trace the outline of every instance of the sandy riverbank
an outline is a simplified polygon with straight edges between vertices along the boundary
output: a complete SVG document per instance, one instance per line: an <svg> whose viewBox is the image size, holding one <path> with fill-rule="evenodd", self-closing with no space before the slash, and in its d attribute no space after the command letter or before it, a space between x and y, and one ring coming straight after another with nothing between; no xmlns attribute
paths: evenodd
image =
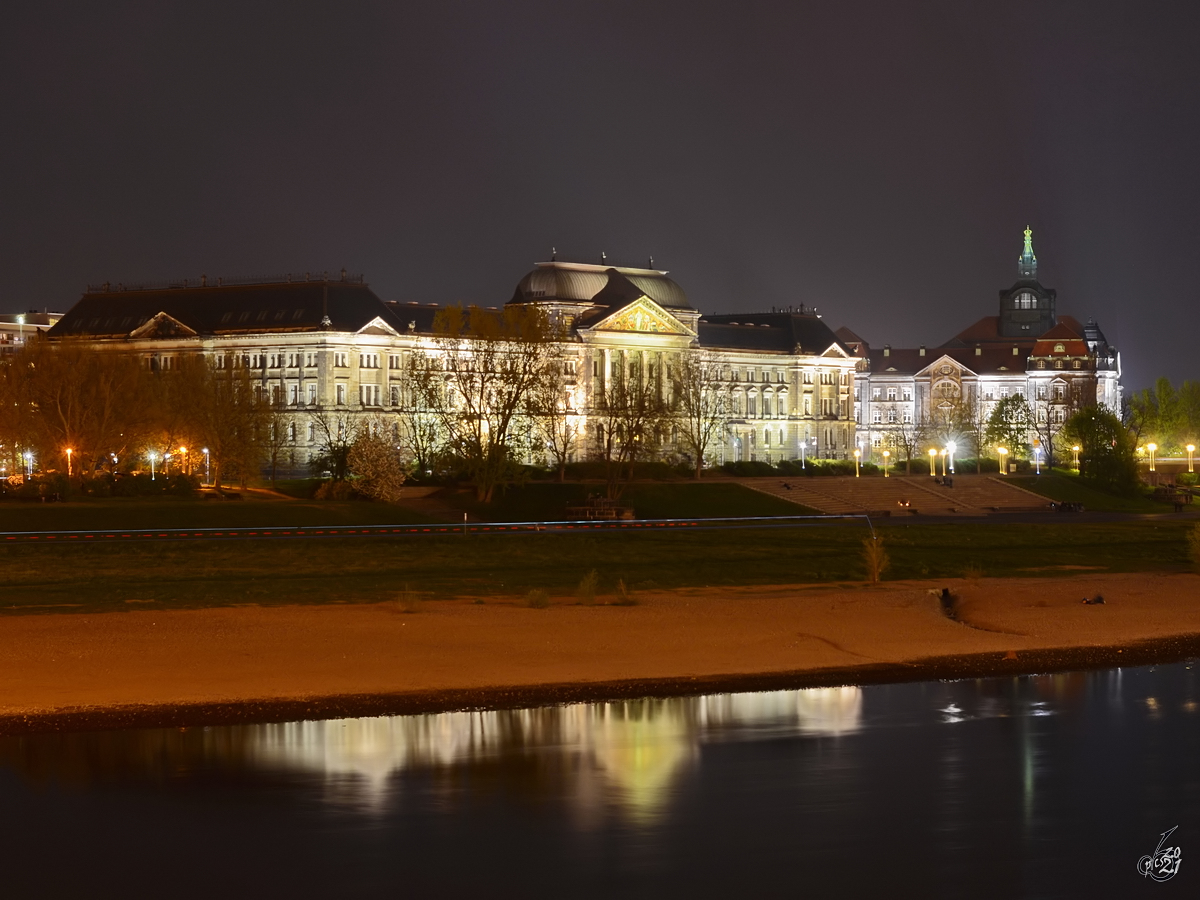
<svg viewBox="0 0 1200 900"><path fill-rule="evenodd" d="M1168 661L1200 654L1200 577L1193 575L1080 575L1068 578L886 583L875 587L784 586L713 590L697 589L639 594L637 606L580 606L567 597L540 611L513 603L427 602L416 612L402 612L395 603L164 611L148 609L101 615L36 615L0 617L0 733L133 725L202 724L426 711L473 706L505 706L638 695L957 677ZM946 585L959 597L960 622L943 617L936 594ZM1080 599L1100 593L1107 603L1085 607Z"/></svg>

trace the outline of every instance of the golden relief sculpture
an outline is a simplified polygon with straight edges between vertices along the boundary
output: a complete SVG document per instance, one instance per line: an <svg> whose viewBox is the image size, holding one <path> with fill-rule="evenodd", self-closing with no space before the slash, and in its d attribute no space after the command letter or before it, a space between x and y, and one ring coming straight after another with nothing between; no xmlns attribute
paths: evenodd
<svg viewBox="0 0 1200 900"><path fill-rule="evenodd" d="M643 300L620 312L602 323L600 327L605 330L650 333L677 334L686 334L686 331L680 324L651 306Z"/></svg>

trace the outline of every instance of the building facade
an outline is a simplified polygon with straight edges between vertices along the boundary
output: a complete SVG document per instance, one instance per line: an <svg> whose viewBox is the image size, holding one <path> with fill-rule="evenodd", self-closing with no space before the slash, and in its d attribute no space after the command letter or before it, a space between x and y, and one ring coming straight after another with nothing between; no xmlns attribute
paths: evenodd
<svg viewBox="0 0 1200 900"><path fill-rule="evenodd" d="M600 446L592 419L595 404L614 379L634 370L663 378L681 353L699 351L718 388L731 398L728 434L711 452L711 463L739 460L777 461L799 457L847 458L854 446L852 393L856 359L814 312L796 311L703 317L690 303L682 288L662 270L551 261L539 264L521 280L508 303L537 306L563 336L554 348L563 365L571 403L579 410L584 436L576 456L595 456ZM243 283L222 280L134 286L94 285L48 334L52 340L81 339L96 347L140 354L151 371L170 371L185 354L204 354L218 365L248 368L263 396L287 409L285 463L300 469L321 455L322 434L309 413L327 411L356 416L403 416L414 402L406 382L413 353L435 354L437 305L382 301L362 280L343 273L337 277L305 275Z"/></svg>
<svg viewBox="0 0 1200 900"><path fill-rule="evenodd" d="M855 386L855 419L859 443L866 456L880 458L883 449L902 447L916 437L927 443L952 440L957 427L960 448L974 454L973 437L1004 397L1024 396L1035 420L1027 436L1028 448L1052 444L1058 429L1077 409L1094 403L1121 414L1120 355L1107 341L1098 324L1057 313L1057 293L1040 285L1030 229L1026 229L1023 251L1018 262L1018 279L1012 286L999 292L999 314L982 318L939 346L898 349L887 345L874 349L847 328L837 334L858 358Z"/></svg>
<svg viewBox="0 0 1200 900"><path fill-rule="evenodd" d="M834 333L813 310L802 306L757 313L701 314L665 270L552 261L539 263L521 279L507 304L538 307L562 337L554 348L563 366L566 394L583 427L576 458L596 457L600 450L595 407L614 380L634 372L647 374L668 391L666 375L682 353L699 352L711 386L729 397L728 426L707 462L850 458L855 450L880 463L883 450L914 441L971 444L964 430L982 434L982 424L1005 396L1027 398L1037 420L1028 437L1030 445L1051 437L1076 408L1093 403L1120 411L1120 357L1096 324L1058 314L1056 292L1039 284L1031 234L1027 228L1015 284L999 293L999 314L982 318L938 347L873 348L847 328ZM184 354L203 354L219 365L248 368L263 395L288 412L285 464L299 470L321 455L322 436L311 414L320 410L359 416L403 416L414 408L407 380L413 353L435 354L438 305L381 300L362 279L343 273L239 282L204 278L167 285L93 285L48 333L51 340L82 339L95 346L139 353L151 370L170 370ZM676 440L665 452L683 453Z"/></svg>

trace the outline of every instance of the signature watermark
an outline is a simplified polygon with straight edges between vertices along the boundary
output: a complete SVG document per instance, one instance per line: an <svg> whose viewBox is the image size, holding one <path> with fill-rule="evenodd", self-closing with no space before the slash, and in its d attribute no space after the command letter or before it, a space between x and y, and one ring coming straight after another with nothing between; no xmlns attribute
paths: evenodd
<svg viewBox="0 0 1200 900"><path fill-rule="evenodd" d="M1174 846L1164 846L1178 826L1175 826L1161 834L1159 843L1152 855L1143 856L1139 859L1137 867L1139 874L1159 882L1164 882L1172 878L1178 873L1181 863L1181 849L1178 845Z"/></svg>

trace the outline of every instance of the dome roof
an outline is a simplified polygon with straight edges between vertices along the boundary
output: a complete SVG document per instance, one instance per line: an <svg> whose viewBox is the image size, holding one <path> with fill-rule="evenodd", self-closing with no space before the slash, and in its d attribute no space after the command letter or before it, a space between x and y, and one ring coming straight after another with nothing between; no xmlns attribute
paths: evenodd
<svg viewBox="0 0 1200 900"><path fill-rule="evenodd" d="M692 309L682 288L662 270L603 266L555 261L540 263L519 282L511 303L519 303L543 300L590 301L609 284L610 273L618 273L662 307L670 309Z"/></svg>

